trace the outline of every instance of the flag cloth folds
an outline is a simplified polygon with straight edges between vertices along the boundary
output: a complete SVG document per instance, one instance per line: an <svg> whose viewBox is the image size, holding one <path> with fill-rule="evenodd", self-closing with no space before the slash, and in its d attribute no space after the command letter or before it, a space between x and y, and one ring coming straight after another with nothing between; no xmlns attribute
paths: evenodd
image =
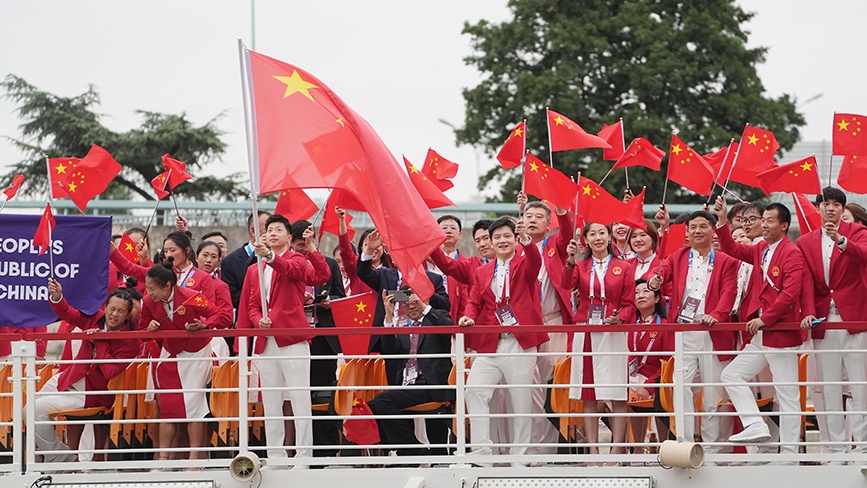
<svg viewBox="0 0 867 488"><path fill-rule="evenodd" d="M191 307L195 309L200 309L200 310L217 308L200 290L195 295L189 298L182 303L182 307Z"/></svg>
<svg viewBox="0 0 867 488"><path fill-rule="evenodd" d="M335 210L335 206L345 210L347 209L341 203L342 190L334 190L326 203L320 227L319 239L321 243L322 234L327 232L335 236L339 236L339 218ZM348 211L346 215L347 235L352 242L356 233L351 224L353 217Z"/></svg>
<svg viewBox="0 0 867 488"><path fill-rule="evenodd" d="M170 194L166 189L169 179L172 170L166 170L155 177L151 180L151 184L154 189L157 200L161 200Z"/></svg>
<svg viewBox="0 0 867 488"><path fill-rule="evenodd" d="M173 191L181 183L192 179L192 176L186 172L186 163L170 157L167 152L161 159L168 174L168 185L169 191Z"/></svg>
<svg viewBox="0 0 867 488"><path fill-rule="evenodd" d="M643 166L659 172L662 159L665 155L665 152L654 146L651 142L644 138L639 137L633 140L625 151L612 167L612 170L622 168L633 166Z"/></svg>
<svg viewBox="0 0 867 488"><path fill-rule="evenodd" d="M131 262L136 264L140 264L139 257L136 244L125 231L121 236L121 239L117 247L117 251Z"/></svg>
<svg viewBox="0 0 867 488"><path fill-rule="evenodd" d="M97 145L93 145L87 155L70 168L66 168L63 173L58 173L58 180L69 197L82 212L86 210L88 202L93 198L106 190L107 186L122 169L121 165L104 149Z"/></svg>
<svg viewBox="0 0 867 488"><path fill-rule="evenodd" d="M643 209L644 190L629 203L625 203L611 195L594 181L582 176L579 181L578 198L578 212L579 220L607 225L618 222L633 228L645 228Z"/></svg>
<svg viewBox="0 0 867 488"><path fill-rule="evenodd" d="M2 193L4 194L6 201L11 200L16 194L19 189L25 178L24 175L19 174L13 177L11 185L5 189Z"/></svg>
<svg viewBox="0 0 867 488"><path fill-rule="evenodd" d="M526 151L525 138L526 123L522 122L515 127L511 132L509 136L497 154L496 158L504 169L510 169L521 166L522 160Z"/></svg>
<svg viewBox="0 0 867 488"><path fill-rule="evenodd" d="M805 234L814 230L822 228L822 220L818 210L810 200L803 193L792 193L792 195L801 234Z"/></svg>
<svg viewBox="0 0 867 488"><path fill-rule="evenodd" d="M561 172L547 165L531 154L527 154L524 169L524 192L535 196L541 199L546 199L563 209L569 208L574 200L577 190L577 185Z"/></svg>
<svg viewBox="0 0 867 488"><path fill-rule="evenodd" d="M447 191L455 185L450 180L457 176L458 168L458 164L451 161L443 157L431 148L429 148L425 161L421 171L433 183L443 192Z"/></svg>
<svg viewBox="0 0 867 488"><path fill-rule="evenodd" d="M404 157L403 159L405 167L409 175L410 181L429 209L452 206L456 205L438 188L436 184L420 171Z"/></svg>
<svg viewBox="0 0 867 488"><path fill-rule="evenodd" d="M395 158L372 127L322 82L302 69L249 50L244 50L248 89L252 107L253 139L258 157L252 161L253 191L259 195L294 187L289 182L294 182L300 188L329 188L346 190L362 205L383 237L397 267L401 270L404 280L426 301L433 293L433 287L420 265L445 239L444 233Z"/></svg>
<svg viewBox="0 0 867 488"><path fill-rule="evenodd" d="M77 165L82 160L79 158L48 158L49 171L51 194L51 199L64 198L69 198L65 190L64 192L64 186L61 180L73 173Z"/></svg>
<svg viewBox="0 0 867 488"><path fill-rule="evenodd" d="M290 189L280 191L274 213L285 216L291 223L300 220L307 220L314 215L318 211L318 207L302 189Z"/></svg>
<svg viewBox="0 0 867 488"><path fill-rule="evenodd" d="M840 155L844 156L853 155L867 155L867 135L862 133L862 121L867 121L867 117L857 114L839 113L835 113L832 132L832 147L833 155Z"/></svg>
<svg viewBox="0 0 867 488"><path fill-rule="evenodd" d="M615 161L619 160L626 150L625 146L624 138L623 121L621 120L612 125L603 124L603 128L599 131L597 135L608 143L612 149L603 149L603 160L610 161Z"/></svg>
<svg viewBox="0 0 867 488"><path fill-rule="evenodd" d="M587 148L595 148L612 149L612 146L603 138L586 132L576 123L563 115L549 109L548 108L547 113L551 144L552 151L560 151Z"/></svg>
<svg viewBox="0 0 867 488"><path fill-rule="evenodd" d="M671 143L667 174L669 179L698 194L709 196L716 176L712 168L700 155L696 153L677 136L673 134Z"/></svg>
<svg viewBox="0 0 867 488"><path fill-rule="evenodd" d="M365 293L331 301L331 310L335 326L339 328L358 327L371 327L377 301L376 292L367 292ZM354 335L340 334L338 337L343 354L352 356L357 355L364 355L368 353L369 335Z"/></svg>
<svg viewBox="0 0 867 488"><path fill-rule="evenodd" d="M49 202L46 207L40 220L35 233L32 239L32 244L39 247L39 256L45 253L51 245L52 236L52 232L56 224L51 207Z"/></svg>
<svg viewBox="0 0 867 488"><path fill-rule="evenodd" d="M774 157L780 146L772 132L747 125L742 135L738 150L738 154L735 166L758 173L775 166ZM756 186L753 181L752 186Z"/></svg>
<svg viewBox="0 0 867 488"><path fill-rule="evenodd" d="M838 176L838 183L841 188L854 193L863 194L867 194L867 156L849 155L844 157Z"/></svg>
<svg viewBox="0 0 867 488"><path fill-rule="evenodd" d="M668 230L660 240L660 245L659 256L661 260L670 255L682 247L686 244L686 223L681 223L679 224L671 224Z"/></svg>
<svg viewBox="0 0 867 488"><path fill-rule="evenodd" d="M353 418L344 419L343 426L346 440L359 445L371 445L379 443L381 440L376 420L372 418L359 419ZM353 392L352 408L350 412L350 417L355 416L372 416L373 412L367 404L357 394Z"/></svg>
<svg viewBox="0 0 867 488"><path fill-rule="evenodd" d="M773 192L817 194L821 193L821 185L817 171L817 166L815 156L811 156L800 160L776 167L756 175L756 177L760 184L760 188L768 195Z"/></svg>

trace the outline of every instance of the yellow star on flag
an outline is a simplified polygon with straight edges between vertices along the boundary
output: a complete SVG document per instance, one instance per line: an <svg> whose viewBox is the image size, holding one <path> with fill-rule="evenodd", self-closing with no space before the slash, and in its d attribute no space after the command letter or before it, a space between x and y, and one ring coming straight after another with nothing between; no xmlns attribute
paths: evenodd
<svg viewBox="0 0 867 488"><path fill-rule="evenodd" d="M69 191L74 193L77 186L76 186L74 182L69 182Z"/></svg>
<svg viewBox="0 0 867 488"><path fill-rule="evenodd" d="M592 186L588 185L584 187L582 187L583 193L583 195L590 195L591 191L591 187Z"/></svg>
<svg viewBox="0 0 867 488"><path fill-rule="evenodd" d="M518 137L522 136L523 132L523 130L519 127L515 129L513 133L514 136Z"/></svg>
<svg viewBox="0 0 867 488"><path fill-rule="evenodd" d="M534 162L531 161L530 164L531 171L538 172L538 165Z"/></svg>
<svg viewBox="0 0 867 488"><path fill-rule="evenodd" d="M839 130L847 130L848 132L848 127L849 123L844 120L843 120L837 124L839 128Z"/></svg>
<svg viewBox="0 0 867 488"><path fill-rule="evenodd" d="M344 122L343 118L337 118L335 122L339 123L341 126L345 128L345 120Z"/></svg>
<svg viewBox="0 0 867 488"><path fill-rule="evenodd" d="M801 169L805 171L811 171L812 169L812 164L807 162L805 162L805 163L801 165Z"/></svg>
<svg viewBox="0 0 867 488"><path fill-rule="evenodd" d="M752 145L757 145L758 139L755 135L756 134L750 134L752 135L748 136L748 143Z"/></svg>
<svg viewBox="0 0 867 488"><path fill-rule="evenodd" d="M283 97L284 100L294 93L300 93L307 97L309 100L313 101L314 99L309 90L313 88L319 88L318 86L308 82L301 77L297 70L293 70L292 76L274 76L272 77L287 85Z"/></svg>
<svg viewBox="0 0 867 488"><path fill-rule="evenodd" d="M195 298L196 302L200 302L202 301L202 297L197 295Z"/></svg>
<svg viewBox="0 0 867 488"><path fill-rule="evenodd" d="M357 312L364 312L366 308L366 304L363 301L356 304Z"/></svg>
<svg viewBox="0 0 867 488"><path fill-rule="evenodd" d="M413 164L411 167L410 165L410 170L411 174L415 174L420 172L419 171Z"/></svg>
<svg viewBox="0 0 867 488"><path fill-rule="evenodd" d="M564 124L564 120L563 118L558 116L558 117L554 119L555 125L562 125Z"/></svg>
<svg viewBox="0 0 867 488"><path fill-rule="evenodd" d="M672 146L671 150L675 155L679 155L682 150L682 149L679 144L676 144Z"/></svg>
<svg viewBox="0 0 867 488"><path fill-rule="evenodd" d="M135 250L132 244L127 242L125 247L127 251L133 251Z"/></svg>
<svg viewBox="0 0 867 488"><path fill-rule="evenodd" d="M65 166L61 163L59 163L56 167L57 173L60 174L65 174L66 172L67 167Z"/></svg>

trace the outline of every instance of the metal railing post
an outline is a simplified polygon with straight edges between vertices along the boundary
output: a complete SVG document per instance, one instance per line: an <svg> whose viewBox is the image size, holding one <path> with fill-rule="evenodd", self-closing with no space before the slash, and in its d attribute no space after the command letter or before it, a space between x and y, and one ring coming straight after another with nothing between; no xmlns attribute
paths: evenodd
<svg viewBox="0 0 867 488"><path fill-rule="evenodd" d="M23 473L35 463L35 415L34 398L35 382L31 380L35 375L36 344L31 341L17 341L12 344L12 355L13 409L12 416L13 424L12 428L13 436L13 465ZM30 434L26 438L26 447L25 444L25 425ZM25 391L27 399L25 410ZM31 379L25 383L26 378ZM25 418L21 419L24 412Z"/></svg>
<svg viewBox="0 0 867 488"><path fill-rule="evenodd" d="M248 345L249 337L245 336L237 336L238 350L239 372L239 393L238 397L239 405L239 434L238 444L239 452L244 452L249 451L249 432L248 409L248 384L251 376L249 368Z"/></svg>
<svg viewBox="0 0 867 488"><path fill-rule="evenodd" d="M455 335L456 367L456 397L455 404L456 426L455 430L456 440L456 456L463 457L466 453L466 425L465 402L465 376L466 372L465 361L465 338L464 334L459 333Z"/></svg>
<svg viewBox="0 0 867 488"><path fill-rule="evenodd" d="M675 420L677 428L677 440L692 442L694 439L684 439L683 436L686 421L684 395L685 397L684 358L684 332L678 331L674 333L675 345L674 357L673 380L673 399L675 414ZM688 420L694 422L694 417Z"/></svg>

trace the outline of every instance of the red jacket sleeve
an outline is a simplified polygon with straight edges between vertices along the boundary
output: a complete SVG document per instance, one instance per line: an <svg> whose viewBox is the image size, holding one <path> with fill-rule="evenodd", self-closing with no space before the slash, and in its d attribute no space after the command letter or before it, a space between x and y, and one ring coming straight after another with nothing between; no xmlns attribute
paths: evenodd
<svg viewBox="0 0 867 488"><path fill-rule="evenodd" d="M721 266L719 272L721 273L718 283L720 283L719 297L715 310L705 313L716 319L717 321L724 322L728 321L737 295L737 277L740 262L732 258L725 266Z"/></svg>
<svg viewBox="0 0 867 488"><path fill-rule="evenodd" d="M788 315L790 310L799 308L799 303L803 281L804 260L800 250L793 245L782 265L786 272L782 284L782 291L774 301L773 305L762 311L761 319L767 326L771 326L777 322L781 317Z"/></svg>
<svg viewBox="0 0 867 488"><path fill-rule="evenodd" d="M149 268L131 262L120 253L116 251L110 253L110 262L115 265L119 271L126 275L136 278L139 282L144 283Z"/></svg>
<svg viewBox="0 0 867 488"><path fill-rule="evenodd" d="M431 254L431 258L436 266L445 274L453 278L457 281L463 284L470 285L473 279L471 262L468 258L461 255L456 259L449 258L440 248L436 248Z"/></svg>
<svg viewBox="0 0 867 488"><path fill-rule="evenodd" d="M341 259L348 278L352 279L353 277L357 277L357 271L358 257L354 251L353 253L351 242L348 234L338 236L340 253Z"/></svg>

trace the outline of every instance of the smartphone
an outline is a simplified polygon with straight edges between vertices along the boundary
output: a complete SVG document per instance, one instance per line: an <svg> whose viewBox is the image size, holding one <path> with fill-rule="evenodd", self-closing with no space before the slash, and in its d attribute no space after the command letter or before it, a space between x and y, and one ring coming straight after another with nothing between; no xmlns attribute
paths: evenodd
<svg viewBox="0 0 867 488"><path fill-rule="evenodd" d="M387 296L392 296L394 302L408 302L411 293L404 290L389 290L386 292Z"/></svg>
<svg viewBox="0 0 867 488"><path fill-rule="evenodd" d="M812 326L816 326L816 325L820 324L826 320L826 318L818 318L813 320L812 319L811 324Z"/></svg>
<svg viewBox="0 0 867 488"><path fill-rule="evenodd" d="M321 302L326 298L329 296L326 294L321 294L319 295L314 297L313 303L316 304L320 303Z"/></svg>

